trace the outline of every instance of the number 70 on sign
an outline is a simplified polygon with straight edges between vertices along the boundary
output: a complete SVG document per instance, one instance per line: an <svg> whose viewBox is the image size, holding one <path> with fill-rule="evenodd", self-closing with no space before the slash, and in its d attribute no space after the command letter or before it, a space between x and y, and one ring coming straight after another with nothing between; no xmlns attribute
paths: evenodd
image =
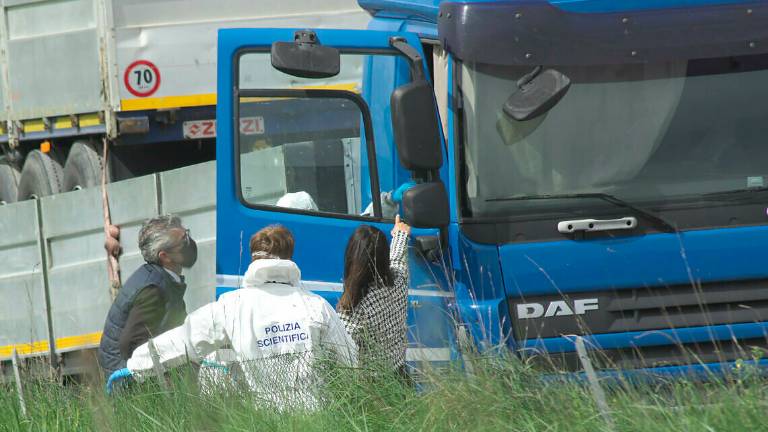
<svg viewBox="0 0 768 432"><path fill-rule="evenodd" d="M216 120L211 119L205 120L187 121L183 123L183 134L185 139L216 138ZM257 117L244 117L240 119L239 126L240 135L253 135L264 134L264 118L259 116Z"/></svg>

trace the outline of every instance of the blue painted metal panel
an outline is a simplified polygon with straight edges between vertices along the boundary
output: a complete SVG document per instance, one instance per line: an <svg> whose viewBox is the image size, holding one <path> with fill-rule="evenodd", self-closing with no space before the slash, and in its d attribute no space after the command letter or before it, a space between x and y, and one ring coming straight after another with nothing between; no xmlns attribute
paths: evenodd
<svg viewBox="0 0 768 432"><path fill-rule="evenodd" d="M405 19L389 17L376 16L369 22L368 29L372 30L383 31L406 32L417 34L420 38L437 39L437 27L436 23L409 19Z"/></svg>
<svg viewBox="0 0 768 432"><path fill-rule="evenodd" d="M658 234L595 240L547 242L503 245L500 249L501 260L504 266L505 282L510 295L531 295L657 286L768 277L768 269L764 261L765 246L768 242L768 227L754 227L691 231L674 234Z"/></svg>
<svg viewBox="0 0 768 432"><path fill-rule="evenodd" d="M442 0L358 0L358 4L375 16L384 16L392 18L409 19L421 19L433 22L436 22L439 5Z"/></svg>
<svg viewBox="0 0 768 432"><path fill-rule="evenodd" d="M456 271L455 291L456 295L456 304L463 324L468 326L470 333L480 349L484 350L507 343L514 348L515 342L509 338L511 330L511 323L506 299L507 295L504 285L502 270L498 257L498 247L475 243L458 234L457 243L459 250L460 270Z"/></svg>

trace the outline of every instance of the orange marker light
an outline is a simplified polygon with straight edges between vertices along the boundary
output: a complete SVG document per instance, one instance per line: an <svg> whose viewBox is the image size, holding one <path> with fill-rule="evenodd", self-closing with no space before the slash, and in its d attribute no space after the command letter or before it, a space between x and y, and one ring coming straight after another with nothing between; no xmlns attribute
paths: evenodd
<svg viewBox="0 0 768 432"><path fill-rule="evenodd" d="M40 145L40 151L43 153L49 153L51 150L51 145L50 141L43 141Z"/></svg>

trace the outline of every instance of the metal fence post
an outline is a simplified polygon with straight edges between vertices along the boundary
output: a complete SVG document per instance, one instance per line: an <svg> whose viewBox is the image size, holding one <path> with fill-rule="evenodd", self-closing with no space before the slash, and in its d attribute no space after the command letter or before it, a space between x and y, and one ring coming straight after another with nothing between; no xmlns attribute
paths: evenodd
<svg viewBox="0 0 768 432"><path fill-rule="evenodd" d="M614 430L614 424L612 420L603 390L599 383L591 361L586 350L583 338L577 335L575 342L576 351L584 369L594 399L600 413L610 430Z"/></svg>
<svg viewBox="0 0 768 432"><path fill-rule="evenodd" d="M43 280L43 284L46 312L47 327L48 333L50 367L55 372L58 368L58 361L56 351L56 342L53 327L49 284L48 269L47 246L44 231L41 200L36 200L36 212L39 250L41 263L41 271Z"/></svg>
<svg viewBox="0 0 768 432"><path fill-rule="evenodd" d="M27 414L23 391L23 386L21 380L19 368L19 360L18 353L15 347L12 352L12 364L19 402L21 414L26 420Z"/></svg>

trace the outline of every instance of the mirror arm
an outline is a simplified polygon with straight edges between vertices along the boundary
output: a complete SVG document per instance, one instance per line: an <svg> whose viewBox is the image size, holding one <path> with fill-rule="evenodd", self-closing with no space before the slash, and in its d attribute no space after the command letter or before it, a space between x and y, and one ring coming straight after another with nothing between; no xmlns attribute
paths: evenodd
<svg viewBox="0 0 768 432"><path fill-rule="evenodd" d="M442 253L443 248L442 245L447 243L441 240L441 235L431 235L415 236L413 240L415 250L431 263L439 263Z"/></svg>
<svg viewBox="0 0 768 432"><path fill-rule="evenodd" d="M299 30L294 32L294 42L298 45L302 45L306 44L313 45L318 45L318 39L315 32L311 30Z"/></svg>
<svg viewBox="0 0 768 432"><path fill-rule="evenodd" d="M543 68L541 65L534 67L534 70L525 75L518 80L516 84L519 89L521 89L527 84L540 74Z"/></svg>
<svg viewBox="0 0 768 432"><path fill-rule="evenodd" d="M425 76L423 68L423 58L414 47L407 43L405 39L401 37L392 37L390 40L390 45L404 55L408 59L413 82L425 80Z"/></svg>

